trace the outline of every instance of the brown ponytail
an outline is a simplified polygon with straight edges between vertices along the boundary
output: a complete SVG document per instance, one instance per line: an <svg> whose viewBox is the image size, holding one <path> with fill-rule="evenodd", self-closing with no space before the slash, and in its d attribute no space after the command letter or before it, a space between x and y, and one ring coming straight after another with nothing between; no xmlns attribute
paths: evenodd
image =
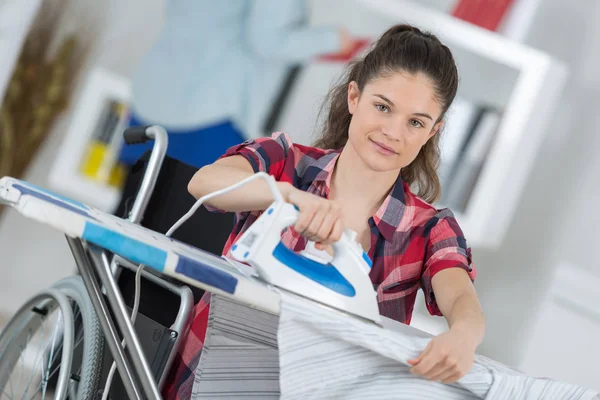
<svg viewBox="0 0 600 400"><path fill-rule="evenodd" d="M429 77L434 83L437 99L442 109L440 120L444 117L456 95L459 80L456 65L450 50L432 34L423 32L417 28L410 25L403 24L393 26L382 35L363 59L356 60L349 64L344 74L329 92L322 107L321 112L327 111L327 117L324 121L320 136L314 144L317 148L338 149L344 146L348 139L348 131L352 115L348 112L347 95L350 82L355 81L361 91L367 83L376 78L395 72L421 73ZM433 202L440 198L441 188L437 173L440 157L439 142L441 133L437 132L423 147L413 162L401 170L401 177L409 185L418 188L417 195L426 201Z"/></svg>

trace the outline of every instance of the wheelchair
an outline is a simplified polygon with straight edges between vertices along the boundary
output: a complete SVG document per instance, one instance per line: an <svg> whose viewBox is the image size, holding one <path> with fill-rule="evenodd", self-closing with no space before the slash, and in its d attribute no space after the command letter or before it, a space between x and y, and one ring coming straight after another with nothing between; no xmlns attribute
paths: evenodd
<svg viewBox="0 0 600 400"><path fill-rule="evenodd" d="M190 287L177 280L150 269L144 269L138 264L79 239L65 236L78 268L78 274L65 278L28 300L6 325L0 334L0 399L35 398L76 399L159 399L175 355L188 328L192 309L203 293L201 289ZM125 143L129 145L154 140L153 148L142 156L130 171L116 215L156 232L165 233L196 200L187 192L187 185L196 169L166 155L168 136L162 126L130 127L124 133ZM220 256L233 224L233 213L212 213L201 207L192 217L173 234L171 238ZM24 371L17 372L20 365Z"/></svg>

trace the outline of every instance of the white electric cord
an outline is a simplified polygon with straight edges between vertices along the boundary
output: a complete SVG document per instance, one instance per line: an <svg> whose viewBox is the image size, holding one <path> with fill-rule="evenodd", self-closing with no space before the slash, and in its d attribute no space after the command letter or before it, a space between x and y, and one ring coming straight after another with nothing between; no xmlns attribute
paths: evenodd
<svg viewBox="0 0 600 400"><path fill-rule="evenodd" d="M275 201L283 201L283 197L276 185L275 179L270 175L264 172L259 172L237 183L230 186L213 192L199 198L186 214L181 217L167 232L165 236L169 237L194 214L205 201L234 190L257 179L265 179L273 196ZM134 305L131 316L131 321L134 325L139 306L141 282L141 275L144 265L140 264L136 272L135 281L135 286ZM109 390L116 368L116 363L113 361L103 393L102 400L108 400ZM126 344L124 338L121 344L125 350Z"/></svg>
<svg viewBox="0 0 600 400"><path fill-rule="evenodd" d="M265 179L268 184L275 201L283 201L283 197L276 185L275 179L270 175L264 172L258 172L247 178L246 178L239 182L223 189L218 190L201 197L196 202L184 216L182 217L167 231L166 236L170 236L184 223L190 218L205 201L234 190L257 179Z"/></svg>
<svg viewBox="0 0 600 400"><path fill-rule="evenodd" d="M136 319L139 307L140 294L141 284L141 273L145 265L140 264L137 269L135 279L135 288L134 305L131 316L131 321L132 325L135 324ZM107 378L107 382L104 389L103 393L102 400L107 400L108 398L110 386L112 382L113 377L116 370L116 363L114 360L112 364ZM124 338L121 343L123 350L126 348L126 344Z"/></svg>

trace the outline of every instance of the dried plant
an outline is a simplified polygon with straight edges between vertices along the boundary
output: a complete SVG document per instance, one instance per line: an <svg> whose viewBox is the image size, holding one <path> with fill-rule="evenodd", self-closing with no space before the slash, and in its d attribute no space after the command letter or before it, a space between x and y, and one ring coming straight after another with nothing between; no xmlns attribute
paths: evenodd
<svg viewBox="0 0 600 400"><path fill-rule="evenodd" d="M65 0L44 0L28 33L5 94L0 110L0 176L22 177L39 148L49 134L56 119L68 107L68 102L89 47L85 35L80 32L64 32L64 18L72 2Z"/></svg>

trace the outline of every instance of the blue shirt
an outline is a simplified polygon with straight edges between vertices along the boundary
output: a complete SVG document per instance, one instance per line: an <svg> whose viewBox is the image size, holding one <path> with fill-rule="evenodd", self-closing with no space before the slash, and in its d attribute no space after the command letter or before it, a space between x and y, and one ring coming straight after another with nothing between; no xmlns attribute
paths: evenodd
<svg viewBox="0 0 600 400"><path fill-rule="evenodd" d="M174 130L194 129L228 120L233 121L247 136L254 137L259 135L260 126L268 113L288 69L293 64L304 62L317 55L336 51L340 48L337 28L307 26L308 12L305 0L229 0L225 1L203 0L168 0L166 6L165 24L162 31L154 45L141 61L133 79L133 111L140 118L150 123L157 123Z"/></svg>

